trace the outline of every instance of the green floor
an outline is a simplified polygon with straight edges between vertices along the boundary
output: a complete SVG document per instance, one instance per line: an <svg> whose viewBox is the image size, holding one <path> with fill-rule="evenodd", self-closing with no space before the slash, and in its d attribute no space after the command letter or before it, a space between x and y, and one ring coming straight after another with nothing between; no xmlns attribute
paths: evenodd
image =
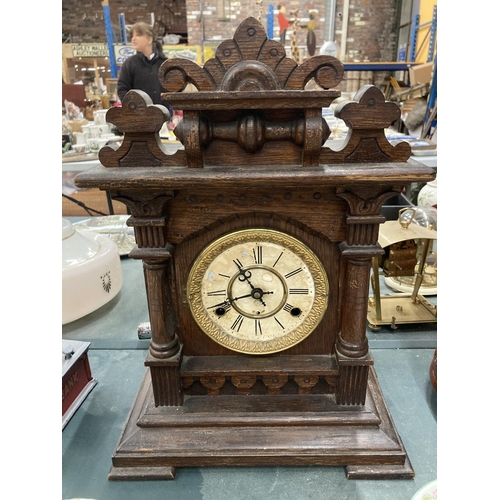
<svg viewBox="0 0 500 500"><path fill-rule="evenodd" d="M240 467L180 468L174 481L108 482L107 477L111 464L111 457L145 370L143 363L145 351L135 349L89 350L89 359L93 374L99 382L69 422L63 432L62 499L124 500L141 499L237 500L252 499L260 500L345 499L387 500L410 499L419 488L437 478L436 451L436 395L429 381L428 372L433 353L432 349L376 349L372 351L379 381L394 420L416 474L413 480L347 480L343 467Z"/></svg>

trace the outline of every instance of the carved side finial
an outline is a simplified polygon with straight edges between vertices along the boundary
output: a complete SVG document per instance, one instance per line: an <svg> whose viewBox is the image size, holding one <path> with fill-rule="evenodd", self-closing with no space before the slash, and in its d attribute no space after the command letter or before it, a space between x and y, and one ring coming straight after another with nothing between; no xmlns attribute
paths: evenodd
<svg viewBox="0 0 500 500"><path fill-rule="evenodd" d="M169 111L165 106L153 104L149 95L140 90L130 90L123 99L122 106L109 109L106 115L106 121L115 125L125 136L118 150L106 145L99 152L99 159L105 167L131 166L160 166L170 164L170 157L165 155L165 151L162 147L159 133L164 123L170 119Z"/></svg>
<svg viewBox="0 0 500 500"><path fill-rule="evenodd" d="M141 119L141 130L144 132L159 132L164 122L170 120L170 114L167 108L162 105L154 105L150 97L146 92L139 90L132 90L126 94L121 107L114 107L108 110L106 114L106 121L117 126L121 132L132 132L137 130L137 126L133 120Z"/></svg>
<svg viewBox="0 0 500 500"><path fill-rule="evenodd" d="M384 130L400 117L400 110L396 103L386 102L382 91L373 85L365 85L354 95L354 102L346 102L339 105L335 111L335 115L346 122L350 129L346 146L342 151L345 162L353 162L378 161L382 162L393 161L406 161L411 153L411 146L406 142L393 146L388 142Z"/></svg>

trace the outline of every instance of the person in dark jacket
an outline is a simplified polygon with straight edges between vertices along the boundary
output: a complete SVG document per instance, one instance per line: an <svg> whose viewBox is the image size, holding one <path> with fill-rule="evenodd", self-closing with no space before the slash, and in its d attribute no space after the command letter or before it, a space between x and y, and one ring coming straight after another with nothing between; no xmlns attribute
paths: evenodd
<svg viewBox="0 0 500 500"><path fill-rule="evenodd" d="M128 91L132 89L141 90L147 93L151 98L154 104L160 104L166 106L172 117L173 111L169 103L161 99L161 94L165 92L158 79L158 72L161 65L168 58L164 55L161 43L155 39L151 26L143 22L138 22L132 26L131 30L132 36L132 44L136 51L136 54L126 59L121 68L118 76L117 89L118 96L122 101Z"/></svg>

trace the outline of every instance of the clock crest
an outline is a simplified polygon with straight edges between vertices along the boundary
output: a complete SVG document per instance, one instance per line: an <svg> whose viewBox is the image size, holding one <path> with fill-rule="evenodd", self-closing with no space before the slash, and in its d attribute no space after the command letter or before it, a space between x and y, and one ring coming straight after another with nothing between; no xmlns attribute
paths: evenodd
<svg viewBox="0 0 500 500"><path fill-rule="evenodd" d="M238 27L233 38L220 44L213 59L200 66L181 58L166 60L158 75L172 108L183 110L183 118L175 130L180 144L173 150L160 141L159 132L169 113L139 90L130 90L120 108L109 109L106 118L125 134L120 148L103 147L98 155L103 165L77 175L77 186L101 188L128 207L137 244L129 256L143 261L152 338L145 361L146 374L112 459L111 480L174 478L176 467L223 465L345 465L348 478L409 478L415 475L389 413L376 378L366 335L369 280L372 258L384 252L377 243L382 204L412 182L426 182L434 178L434 171L410 159L409 144L390 145L383 130L399 116L397 104L385 102L382 92L374 86L363 86L351 102L338 105L335 113L351 128L343 146L335 151L327 143L330 131L321 111L341 95L334 88L343 78L342 62L328 55L313 57L298 65L277 41L269 40L261 23L251 16ZM188 83L196 86L197 92L183 92ZM318 90L304 90L311 80Z"/></svg>

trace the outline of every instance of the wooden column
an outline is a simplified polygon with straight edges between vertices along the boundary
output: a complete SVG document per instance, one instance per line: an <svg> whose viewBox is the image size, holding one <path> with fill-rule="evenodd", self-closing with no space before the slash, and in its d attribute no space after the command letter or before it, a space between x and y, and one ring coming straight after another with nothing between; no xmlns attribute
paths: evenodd
<svg viewBox="0 0 500 500"><path fill-rule="evenodd" d="M172 275L174 246L166 241L165 230L167 217L163 215L166 210L166 203L174 194L162 192L161 194L153 193L145 198L141 194L136 198L129 195L113 193L113 198L125 203L131 210L132 215L126 223L134 228L137 245L128 255L132 258L143 260L144 275L151 331L151 340L145 363L150 368L155 406L180 406L183 402L179 369L182 356L182 346L177 335L177 325L175 319L172 295L167 285L173 281Z"/></svg>
<svg viewBox="0 0 500 500"><path fill-rule="evenodd" d="M157 359L165 359L170 358L179 352L179 342L174 330L174 326L171 321L172 317L170 294L167 289L167 285L170 281L169 270L169 260L163 260L159 261L153 260L144 260L143 264L150 321L151 331L151 338L149 350L150 355Z"/></svg>
<svg viewBox="0 0 500 500"><path fill-rule="evenodd" d="M337 341L337 351L349 357L360 358L368 353L368 342L366 336L366 313L368 306L368 287L373 249L364 247L359 248L341 243L342 259L342 309L340 336Z"/></svg>
<svg viewBox="0 0 500 500"><path fill-rule="evenodd" d="M131 257L140 258L142 253L147 298L151 331L151 339L148 354L145 361L145 365L150 367L155 406L177 406L182 405L181 377L179 372L182 350L182 346L176 333L176 325L174 320L171 293L167 289L167 285L171 280L171 253L166 250L156 251L157 257L148 256L139 250L131 252Z"/></svg>
<svg viewBox="0 0 500 500"><path fill-rule="evenodd" d="M337 404L356 405L365 404L369 367L373 363L366 336L366 324L371 266L373 256L384 252L377 243L379 225L384 219L380 216L356 216L347 217L347 239L340 244L341 256L341 319L340 330L336 345L337 356L339 365L339 382L336 388Z"/></svg>

